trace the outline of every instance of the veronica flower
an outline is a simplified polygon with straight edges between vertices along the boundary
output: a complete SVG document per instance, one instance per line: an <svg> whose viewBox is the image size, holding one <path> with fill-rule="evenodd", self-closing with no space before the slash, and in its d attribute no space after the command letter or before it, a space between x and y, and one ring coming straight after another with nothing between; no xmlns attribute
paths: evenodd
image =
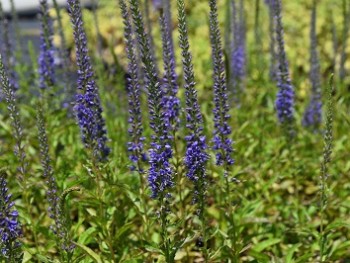
<svg viewBox="0 0 350 263"><path fill-rule="evenodd" d="M294 118L294 88L292 85L289 72L289 68L285 50L284 45L284 36L282 20L281 13L281 0L275 0L274 9L275 7L276 25L276 37L278 48L278 66L277 85L279 89L277 95L276 101L275 103L277 111L278 120L282 125L287 126L293 122Z"/></svg>
<svg viewBox="0 0 350 263"><path fill-rule="evenodd" d="M66 38L63 26L61 11L61 7L58 5L57 0L53 0L53 4L56 14L57 28L58 34L60 38L60 45L58 49L60 61L59 65L62 70L62 81L64 88L63 87L65 98L64 97L63 108L69 108L71 116L71 105L74 100L75 90L70 80L70 55L68 51Z"/></svg>
<svg viewBox="0 0 350 263"><path fill-rule="evenodd" d="M141 49L141 57L144 67L146 79L146 85L148 96L148 106L149 110L150 126L153 131L150 153L150 167L148 176L148 180L152 193L152 198L159 198L160 200L169 195L168 191L173 185L173 171L169 161L172 156L172 150L169 143L170 139L169 132L169 125L166 120L166 109L163 98L164 96L164 91L160 84L155 63L151 53L149 38L145 31L142 15L139 8L139 0L130 0L130 7L133 21L139 45Z"/></svg>
<svg viewBox="0 0 350 263"><path fill-rule="evenodd" d="M0 254L0 258L6 258L6 262L21 262L22 260L21 244L18 239L18 238L22 236L21 226L18 220L18 211L14 207L15 204L11 200L12 195L8 193L7 183L4 172L0 170Z"/></svg>
<svg viewBox="0 0 350 263"><path fill-rule="evenodd" d="M269 71L270 79L274 81L276 80L277 76L276 76L278 68L277 58L276 51L276 38L275 34L276 30L275 31L276 24L274 10L274 1L276 0L265 0L266 5L268 6L269 12L269 28L270 46L269 44L270 52L270 67Z"/></svg>
<svg viewBox="0 0 350 263"><path fill-rule="evenodd" d="M4 64L9 76L10 85L15 91L18 90L19 86L17 80L18 76L15 70L16 63L16 59L14 55L14 51L11 39L10 40L9 28L10 24L8 19L4 15L1 3L0 1L0 19L2 27L2 39L3 43L1 46L1 51L3 55L3 60Z"/></svg>
<svg viewBox="0 0 350 263"><path fill-rule="evenodd" d="M25 178L26 174L26 169L27 165L25 161L26 156L24 148L23 137L23 130L21 122L19 116L19 111L17 105L16 96L14 90L11 85L5 68L3 62L1 54L0 57L0 75L2 92L4 95L11 121L11 125L13 129L13 136L15 139L16 143L15 147L14 152L20 163L18 168L19 174L18 180L22 182Z"/></svg>
<svg viewBox="0 0 350 263"><path fill-rule="evenodd" d="M10 0L11 14L11 18L12 18L15 31L15 42L16 52L17 52L21 53L21 49L20 32L19 21L18 14L14 1L15 0Z"/></svg>
<svg viewBox="0 0 350 263"><path fill-rule="evenodd" d="M178 87L177 81L178 77L175 70L176 65L175 58L173 43L172 39L170 25L167 23L172 20L167 17L167 12L161 12L160 20L161 32L162 36L163 56L164 72L163 83L164 95L165 113L166 121L169 122L172 131L176 132L179 121L180 101L177 97Z"/></svg>
<svg viewBox="0 0 350 263"><path fill-rule="evenodd" d="M228 123L230 119L226 84L225 67L223 57L223 52L221 42L221 38L217 16L217 4L216 0L209 0L210 10L210 35L212 50L213 70L214 88L213 86L214 94L214 140L213 138L214 146L214 150L216 150L216 161L217 165L224 165L227 170L234 162L231 156L233 151L232 145L232 141L229 137L231 133L231 128Z"/></svg>
<svg viewBox="0 0 350 263"><path fill-rule="evenodd" d="M334 20L334 13L331 14L331 19L332 37L332 46L333 50L332 59L332 69L334 73L336 69L336 62L338 46L337 31L337 27Z"/></svg>
<svg viewBox="0 0 350 263"><path fill-rule="evenodd" d="M311 42L310 49L310 79L312 87L311 92L311 96L309 104L306 109L303 119L303 125L309 127L313 127L316 131L322 123L322 104L320 68L319 60L317 50L316 22L316 4L314 1L314 5L312 9L311 25L310 38Z"/></svg>
<svg viewBox="0 0 350 263"><path fill-rule="evenodd" d="M133 38L133 31L129 16L129 13L126 5L124 1L119 1L120 6L123 19L124 23L124 35L126 43L126 53L129 61L128 66L127 89L128 94L129 110L129 128L128 132L131 140L128 143L129 158L135 164L132 166L132 170L136 168L141 169L139 166L139 161L146 161L147 159L146 153L144 151L144 147L143 143L146 137L143 136L142 119L140 97L140 86L138 78L139 76L138 74L139 70L137 58L136 56L135 41Z"/></svg>
<svg viewBox="0 0 350 263"><path fill-rule="evenodd" d="M232 25L231 25L233 33L233 40L231 43L231 49L230 66L231 70L230 79L230 85L232 86L234 95L236 100L238 100L238 94L242 92L243 87L243 83L245 76L246 58L245 43L245 29L244 8L243 1L240 1L239 7L234 0L231 1L232 11Z"/></svg>
<svg viewBox="0 0 350 263"><path fill-rule="evenodd" d="M347 1L343 0L343 40L341 52L340 63L339 76L340 74L340 80L343 81L346 75L345 64L347 57L346 51L348 40L349 33L350 13L350 8L347 8ZM349 11L348 12L345 10L349 9Z"/></svg>
<svg viewBox="0 0 350 263"><path fill-rule="evenodd" d="M325 213L327 209L328 201L328 190L329 192L328 184L329 172L330 164L332 160L332 155L334 144L333 126L334 118L334 100L333 96L334 92L333 79L333 74L330 79L328 87L326 92L327 94L327 98L325 120L324 134L323 139L324 143L323 152L323 158L321 164L320 189L320 207L319 211L320 215L320 234L319 232L320 256L321 260L324 258L328 258L328 251L326 250L329 240L325 230L324 221Z"/></svg>
<svg viewBox="0 0 350 263"><path fill-rule="evenodd" d="M193 68L192 57L189 48L188 32L186 18L184 1L182 0L177 1L178 13L178 21L180 46L182 50L182 61L184 73L184 84L186 100L186 122L187 134L185 138L187 143L184 162L187 170L186 175L195 185L194 199L199 202L199 213L203 215L204 201L207 186L206 177L206 164L208 160L206 137L203 131L203 118L200 109L197 96L197 92L195 88L195 80Z"/></svg>
<svg viewBox="0 0 350 263"><path fill-rule="evenodd" d="M71 242L69 236L69 230L67 229L67 225L65 221L65 216L60 205L61 200L59 196L58 189L55 176L53 168L51 164L51 160L49 152L49 146L45 124L45 119L44 119L42 106L39 104L37 111L37 120L38 134L40 150L40 156L41 164L43 171L43 175L46 181L45 182L48 188L46 194L49 206L48 212L51 219L53 219L54 223L50 228L57 237L57 241L60 246L60 248L69 253L73 252L74 246Z"/></svg>
<svg viewBox="0 0 350 263"><path fill-rule="evenodd" d="M76 95L76 104L74 108L80 128L83 142L88 149L93 151L94 156L101 160L106 159L110 151L110 149L106 146L107 138L107 133L105 127L105 121L102 116L102 108L98 92L98 88L94 78L94 73L88 53L86 34L83 27L82 14L80 5L78 0L68 0L68 7L72 25L74 32L74 38L76 46L76 52L78 71L78 86L79 94Z"/></svg>
<svg viewBox="0 0 350 263"><path fill-rule="evenodd" d="M163 6L162 1L164 0L152 0L152 2L154 9L159 10L163 8Z"/></svg>
<svg viewBox="0 0 350 263"><path fill-rule="evenodd" d="M48 9L48 5L46 0L40 0L41 22L42 29L40 39L40 51L38 64L39 66L40 88L44 89L54 85L55 81L54 62L54 48L52 40L53 36L52 21L49 15Z"/></svg>

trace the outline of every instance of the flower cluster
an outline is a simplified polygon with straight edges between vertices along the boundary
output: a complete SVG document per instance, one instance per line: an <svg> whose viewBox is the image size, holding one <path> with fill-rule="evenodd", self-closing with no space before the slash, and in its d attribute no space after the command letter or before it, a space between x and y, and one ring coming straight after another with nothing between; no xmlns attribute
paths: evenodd
<svg viewBox="0 0 350 263"><path fill-rule="evenodd" d="M48 5L46 0L40 0L41 22L42 29L40 39L40 52L38 61L39 69L40 82L39 83L40 88L44 89L50 87L55 83L54 58L54 48L52 40L53 36L52 21L49 15L48 9Z"/></svg>
<svg viewBox="0 0 350 263"><path fill-rule="evenodd" d="M289 68L286 54L284 44L284 34L281 13L281 0L275 0L274 5L275 14L276 22L276 34L278 49L278 64L279 68L277 76L277 85L279 89L277 95L276 101L275 103L277 111L277 115L280 123L284 125L289 125L293 122L294 118L294 88L292 85L289 72Z"/></svg>
<svg viewBox="0 0 350 263"><path fill-rule="evenodd" d="M312 127L315 131L318 130L322 122L322 103L320 68L319 60L317 50L316 22L316 4L314 4L312 11L311 22L310 41L311 39L310 52L310 67L311 65L310 74L310 80L312 87L311 92L311 96L309 104L306 109L303 119L303 125L307 127Z"/></svg>
<svg viewBox="0 0 350 263"><path fill-rule="evenodd" d="M18 220L18 212L14 208L14 202L11 201L11 194L8 193L7 183L4 172L0 170L0 247L2 256L9 259L9 262L15 262L14 259L17 258L19 259L21 257L21 253L20 248L21 244L18 239L22 235L21 226Z"/></svg>
<svg viewBox="0 0 350 263"><path fill-rule="evenodd" d="M106 159L110 151L110 149L106 146L107 138L107 133L105 127L105 122L102 116L102 108L98 92L98 88L94 78L94 73L88 53L86 34L83 27L82 13L79 1L75 0L68 0L68 5L69 13L74 32L74 38L76 46L76 52L78 71L78 89L80 93L76 95L76 105L74 107L80 128L83 142L88 149L93 151L93 154L97 159L102 160Z"/></svg>
<svg viewBox="0 0 350 263"><path fill-rule="evenodd" d="M233 152L232 141L229 137L231 133L231 128L228 123L230 119L229 110L226 82L225 67L223 57L223 51L221 45L221 36L217 16L217 4L216 0L209 0L210 10L210 35L212 50L213 71L214 87L213 86L214 94L214 133L214 137L213 141L214 145L214 150L217 151L216 156L216 161L217 165L224 165L226 169L234 163L234 161L231 156Z"/></svg>

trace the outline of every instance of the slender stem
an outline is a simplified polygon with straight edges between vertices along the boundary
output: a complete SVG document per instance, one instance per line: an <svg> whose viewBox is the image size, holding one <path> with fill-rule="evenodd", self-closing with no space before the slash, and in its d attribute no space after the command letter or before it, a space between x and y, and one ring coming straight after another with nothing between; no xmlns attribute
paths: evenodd
<svg viewBox="0 0 350 263"><path fill-rule="evenodd" d="M167 263L173 263L174 259L171 252L171 246L170 241L168 235L167 223L167 219L168 207L167 202L164 197L163 193L160 197L160 216L162 244L162 249L165 256L166 260Z"/></svg>

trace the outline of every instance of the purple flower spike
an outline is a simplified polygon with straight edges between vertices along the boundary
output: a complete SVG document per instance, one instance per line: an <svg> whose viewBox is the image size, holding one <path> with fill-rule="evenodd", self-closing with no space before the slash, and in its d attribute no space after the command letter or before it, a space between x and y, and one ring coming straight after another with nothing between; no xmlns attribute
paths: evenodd
<svg viewBox="0 0 350 263"><path fill-rule="evenodd" d="M83 25L81 8L78 0L68 0L68 8L74 33L74 38L76 46L76 52L78 71L78 89L80 93L76 95L76 104L74 108L78 121L81 132L83 142L87 148L93 152L93 154L97 159L102 160L106 159L110 151L110 149L106 146L107 138L107 133L105 127L105 121L102 116L102 108L98 92L98 88L94 78L94 73L88 53L86 34Z"/></svg>
<svg viewBox="0 0 350 263"><path fill-rule="evenodd" d="M198 101L197 94L195 87L195 80L193 68L192 57L189 48L188 32L185 9L185 5L183 0L179 0L177 3L178 11L178 20L180 47L182 50L182 61L184 73L184 85L186 101L186 126L188 135L185 137L187 144L184 162L187 170L186 176L194 183L195 190L194 191L194 201L199 201L199 214L203 213L207 186L206 177L206 164L209 158L207 150L206 138L203 131L203 119Z"/></svg>
<svg viewBox="0 0 350 263"><path fill-rule="evenodd" d="M216 161L217 165L224 165L225 169L228 169L234 162L231 156L233 151L232 141L229 137L231 133L231 128L228 123L230 118L226 83L225 68L223 57L223 52L221 42L221 38L217 16L217 4L216 0L209 0L210 10L210 35L212 50L213 71L214 87L213 86L214 94L214 137L213 141L214 145L214 150L217 151L216 156Z"/></svg>
<svg viewBox="0 0 350 263"><path fill-rule="evenodd" d="M315 132L319 129L322 122L322 113L321 86L320 67L318 55L317 50L316 22L316 4L315 2L312 10L311 25L310 38L311 42L310 49L310 63L311 67L310 72L310 80L312 88L311 91L311 96L309 104L306 109L302 122L304 126L313 128Z"/></svg>
<svg viewBox="0 0 350 263"><path fill-rule="evenodd" d="M40 0L41 23L42 29L40 37L40 51L38 64L39 66L40 88L45 89L55 84L54 58L54 48L52 40L53 36L52 21L49 15L48 9L48 5L46 0Z"/></svg>
<svg viewBox="0 0 350 263"><path fill-rule="evenodd" d="M232 88L233 92L234 99L237 103L239 100L239 94L243 91L244 85L244 80L246 72L246 40L245 31L246 29L244 15L244 6L243 1L240 0L239 7L234 0L232 0L231 4L232 8L232 13L231 26L233 30L233 40L231 43L230 71L230 81L229 83Z"/></svg>
<svg viewBox="0 0 350 263"><path fill-rule="evenodd" d="M276 20L276 32L278 48L278 58L279 68L277 78L277 85L279 89L277 95L276 101L275 103L277 111L278 120L282 125L287 126L291 124L294 120L294 88L292 85L289 72L289 68L285 50L284 45L284 36L282 20L281 13L281 0L275 0L275 5L274 5Z"/></svg>
<svg viewBox="0 0 350 263"><path fill-rule="evenodd" d="M11 194L8 193L7 183L4 172L0 170L0 240L0 250L3 257L7 258L8 262L22 262L18 261L21 257L21 249L20 251L21 244L18 239L18 238L22 236L21 226L18 220L18 212L14 208L14 202L11 201Z"/></svg>
<svg viewBox="0 0 350 263"><path fill-rule="evenodd" d="M167 23L172 20L167 17L169 14L166 12L162 12L160 19L161 32L162 36L163 54L164 74L163 81L164 103L166 108L165 113L166 122L168 122L171 130L175 132L179 123L180 100L177 96L178 89L178 85L177 81L178 77L175 71L176 64L173 43L172 39L170 25Z"/></svg>
<svg viewBox="0 0 350 263"><path fill-rule="evenodd" d="M172 156L172 150L170 144L171 135L170 137L169 134L170 126L167 120L167 113L164 99L164 89L160 84L156 66L153 59L149 36L147 34L144 29L145 29L142 15L139 8L139 0L130 0L130 8L137 38L141 51L141 57L144 67L146 79L146 87L148 95L148 104L150 120L150 126L153 131L150 153L150 163L151 165L148 176L148 180L152 193L152 197L162 199L169 196L169 189L174 185L173 180L173 171L169 161Z"/></svg>
<svg viewBox="0 0 350 263"><path fill-rule="evenodd" d="M138 78L139 68L136 53L135 41L133 37L133 30L131 24L128 10L126 5L124 1L119 2L124 23L124 35L126 43L126 53L129 61L128 66L127 89L128 94L129 110L129 127L128 131L131 140L128 143L129 159L134 163L131 168L133 169L137 168L140 172L142 172L139 166L139 161L146 161L147 159L146 153L144 151L144 147L143 142L145 139L143 135L142 119L140 97L140 86Z"/></svg>

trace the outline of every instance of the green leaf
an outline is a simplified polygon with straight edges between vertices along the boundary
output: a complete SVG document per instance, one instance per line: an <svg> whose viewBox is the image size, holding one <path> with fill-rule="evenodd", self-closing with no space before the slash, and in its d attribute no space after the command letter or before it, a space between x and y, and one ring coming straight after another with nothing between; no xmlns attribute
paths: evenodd
<svg viewBox="0 0 350 263"><path fill-rule="evenodd" d="M30 262L31 258L32 260L32 256L28 251L24 251L23 259L22 263L25 263Z"/></svg>
<svg viewBox="0 0 350 263"><path fill-rule="evenodd" d="M266 249L267 248L272 246L276 244L281 242L281 239L279 238L274 238L270 239L260 242L252 247L252 249L258 252L260 252Z"/></svg>
<svg viewBox="0 0 350 263"><path fill-rule="evenodd" d="M52 263L51 260L50 260L46 257L42 255L38 254L34 256L38 259L39 259L39 262L48 263Z"/></svg>
<svg viewBox="0 0 350 263"><path fill-rule="evenodd" d="M115 238L118 239L126 232L136 224L134 222L130 222L125 224L120 228L118 230Z"/></svg>
<svg viewBox="0 0 350 263"><path fill-rule="evenodd" d="M156 247L155 243L154 245L145 245L145 249L150 252L154 253L163 254L163 251L157 247Z"/></svg>
<svg viewBox="0 0 350 263"><path fill-rule="evenodd" d="M75 242L73 242L73 243L84 251L90 258L94 260L94 262L98 263L102 263L102 261L99 255L93 251L93 250L86 246Z"/></svg>
<svg viewBox="0 0 350 263"><path fill-rule="evenodd" d="M298 263L311 262L309 261L310 259L315 254L311 253L305 253L307 254L303 254L300 258L299 256L298 259L294 262Z"/></svg>
<svg viewBox="0 0 350 263"><path fill-rule="evenodd" d="M346 222L340 220L336 220L338 221L335 221L331 223L326 227L325 231L328 231L341 228L348 228L348 229L350 228L350 224Z"/></svg>
<svg viewBox="0 0 350 263"><path fill-rule="evenodd" d="M300 244L296 244L292 246L287 250L287 254L285 260L286 263L290 263L294 262L293 260L293 256L294 254L300 246Z"/></svg>
<svg viewBox="0 0 350 263"><path fill-rule="evenodd" d="M269 257L266 255L255 250L250 250L249 253L249 255L253 257L254 259L258 260L259 263L267 263L271 262Z"/></svg>
<svg viewBox="0 0 350 263"><path fill-rule="evenodd" d="M90 227L79 236L78 243L82 244L86 244L88 239L92 237L93 233L97 230L96 229L95 227Z"/></svg>

